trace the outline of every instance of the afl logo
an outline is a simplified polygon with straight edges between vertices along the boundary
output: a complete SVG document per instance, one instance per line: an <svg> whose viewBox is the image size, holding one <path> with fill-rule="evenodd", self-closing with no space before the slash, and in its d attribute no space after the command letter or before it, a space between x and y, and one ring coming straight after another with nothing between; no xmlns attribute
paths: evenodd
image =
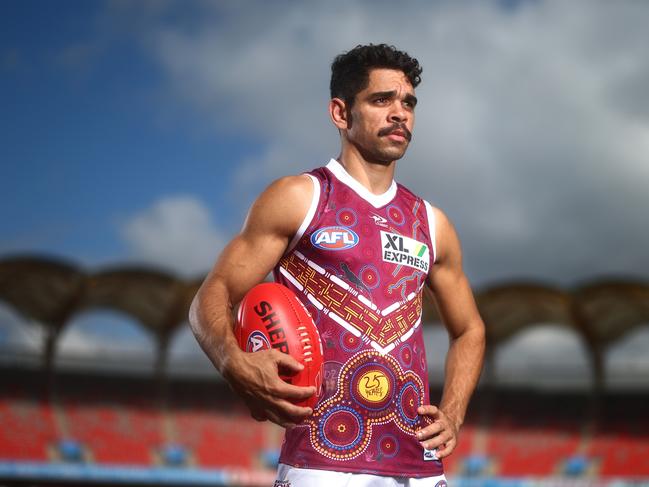
<svg viewBox="0 0 649 487"><path fill-rule="evenodd" d="M251 352L256 352L262 350L271 349L270 344L266 336L262 332L258 331L254 331L249 335L246 346L246 351L250 353Z"/></svg>
<svg viewBox="0 0 649 487"><path fill-rule="evenodd" d="M342 250L349 249L355 246L359 243L359 237L355 232L348 228L340 226L332 226L319 229L311 235L311 243L315 246L324 250Z"/></svg>

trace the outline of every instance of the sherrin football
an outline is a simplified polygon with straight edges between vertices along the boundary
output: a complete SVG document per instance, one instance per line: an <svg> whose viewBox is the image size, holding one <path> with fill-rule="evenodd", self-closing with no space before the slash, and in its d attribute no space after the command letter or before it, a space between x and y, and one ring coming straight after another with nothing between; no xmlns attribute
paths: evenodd
<svg viewBox="0 0 649 487"><path fill-rule="evenodd" d="M239 308L237 321L234 328L235 337L243 351L255 352L272 348L291 356L304 365L304 369L294 376L280 376L288 383L299 386L316 386L316 394L305 400L294 402L298 405L314 407L322 393L323 365L323 351L319 334L311 316L299 299L289 288L277 283L262 283L252 288L244 297Z"/></svg>

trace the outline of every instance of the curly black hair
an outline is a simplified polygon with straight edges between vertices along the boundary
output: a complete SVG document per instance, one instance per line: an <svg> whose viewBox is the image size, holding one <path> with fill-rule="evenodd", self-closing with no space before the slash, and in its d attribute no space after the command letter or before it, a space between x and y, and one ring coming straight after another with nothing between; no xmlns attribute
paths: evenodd
<svg viewBox="0 0 649 487"><path fill-rule="evenodd" d="M398 50L393 46L382 44L370 45L359 45L347 52L339 55L335 58L331 66L330 94L332 98L340 98L344 100L348 108L352 106L356 95L368 86L370 69L383 68L401 70L409 80L414 89L421 81L422 69L417 59L413 58L406 53Z"/></svg>

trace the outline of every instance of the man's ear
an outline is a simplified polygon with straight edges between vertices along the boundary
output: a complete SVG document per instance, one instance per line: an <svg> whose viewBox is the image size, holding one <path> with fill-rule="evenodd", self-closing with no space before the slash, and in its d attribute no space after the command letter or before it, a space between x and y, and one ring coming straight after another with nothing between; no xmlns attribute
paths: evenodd
<svg viewBox="0 0 649 487"><path fill-rule="evenodd" d="M347 108L345 101L339 98L332 98L329 103L329 111L330 117L335 126L340 130L345 130L351 128L351 115Z"/></svg>

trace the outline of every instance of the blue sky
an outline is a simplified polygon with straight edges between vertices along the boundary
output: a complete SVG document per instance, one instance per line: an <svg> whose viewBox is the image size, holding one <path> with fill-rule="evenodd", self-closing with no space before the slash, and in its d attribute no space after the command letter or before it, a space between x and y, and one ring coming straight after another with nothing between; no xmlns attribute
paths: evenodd
<svg viewBox="0 0 649 487"><path fill-rule="evenodd" d="M448 213L463 242L466 272L476 288L515 278L566 286L610 276L646 279L649 274L649 91L648 30L649 3L630 0L608 2L545 0L530 1L346 2L61 1L47 2L8 0L0 3L0 259L17 253L42 254L64 258L92 270L113 264L146 263L189 278L206 272L225 243L237 231L254 196L274 178L311 169L338 155L338 139L326 113L329 65L334 56L360 43L390 42L416 56L424 67L413 141L406 157L397 164L397 179Z"/></svg>
<svg viewBox="0 0 649 487"><path fill-rule="evenodd" d="M140 209L148 207L163 195L193 195L215 213L224 227L235 228L234 215L217 209L229 206L229 181L237 160L259 150L260 143L253 134L227 133L204 129L201 115L166 102L163 73L130 36L118 40L120 32L107 32L108 40L97 41L106 7L103 2L66 1L62 2L5 2L0 20L1 60L0 96L2 105L0 157L2 161L1 252L37 251L91 264L119 261L128 257L128 250L117 232L118 225Z"/></svg>
<svg viewBox="0 0 649 487"><path fill-rule="evenodd" d="M0 57L2 195L0 257L28 251L60 256L91 268L123 262L145 262L187 276L205 273L226 241L236 232L254 196L274 178L310 169L337 155L338 139L326 115L329 63L335 55L359 43L388 41L416 55L424 67L413 145L397 170L398 179L444 210L454 222L464 243L466 271L476 286L522 277L566 286L609 275L645 277L649 268L649 232L645 226L649 178L647 122L649 117L647 39L642 19L649 9L643 2L597 3L545 1L515 2L410 2L398 8L391 3L361 2L295 3L67 1L55 2L8 1L2 3Z"/></svg>

